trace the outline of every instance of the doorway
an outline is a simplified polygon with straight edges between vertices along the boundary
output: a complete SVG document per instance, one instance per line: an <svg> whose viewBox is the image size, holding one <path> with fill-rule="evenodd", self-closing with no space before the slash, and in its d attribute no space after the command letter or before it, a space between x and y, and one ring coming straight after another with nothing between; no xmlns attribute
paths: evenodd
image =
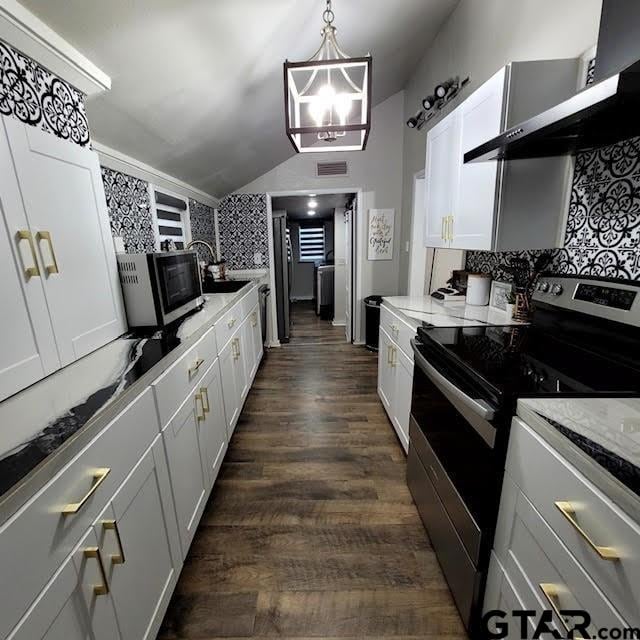
<svg viewBox="0 0 640 640"><path fill-rule="evenodd" d="M291 339L293 323L304 323L310 331L325 332L326 338L340 336L342 341L353 342L353 327L354 288L356 263L354 259L357 192L307 192L268 194L268 206L272 237L273 254L272 285L275 290L273 317L277 322L278 343L287 343Z"/></svg>

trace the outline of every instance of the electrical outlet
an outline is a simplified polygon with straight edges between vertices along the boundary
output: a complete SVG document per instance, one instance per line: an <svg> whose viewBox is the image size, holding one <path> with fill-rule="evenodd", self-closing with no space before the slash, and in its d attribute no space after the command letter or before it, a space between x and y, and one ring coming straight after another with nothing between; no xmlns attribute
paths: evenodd
<svg viewBox="0 0 640 640"><path fill-rule="evenodd" d="M260 252L256 252L253 259L254 265L262 265L263 263L263 254Z"/></svg>

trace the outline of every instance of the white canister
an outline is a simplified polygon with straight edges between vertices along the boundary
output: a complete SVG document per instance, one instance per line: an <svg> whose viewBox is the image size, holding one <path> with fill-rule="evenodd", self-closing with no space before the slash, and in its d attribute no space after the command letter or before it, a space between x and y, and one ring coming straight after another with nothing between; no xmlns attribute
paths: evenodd
<svg viewBox="0 0 640 640"><path fill-rule="evenodd" d="M487 274L474 273L476 274L468 274L466 297L466 303L470 305L480 306L484 306L489 303L491 283L491 276Z"/></svg>

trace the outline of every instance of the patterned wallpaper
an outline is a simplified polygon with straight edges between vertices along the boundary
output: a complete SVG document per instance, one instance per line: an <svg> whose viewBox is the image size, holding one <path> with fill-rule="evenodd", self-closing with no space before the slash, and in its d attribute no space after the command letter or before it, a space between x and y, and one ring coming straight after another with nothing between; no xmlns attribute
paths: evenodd
<svg viewBox="0 0 640 640"><path fill-rule="evenodd" d="M14 117L26 124L38 127L61 138L85 147L90 141L89 129L84 102L85 96L71 85L57 77L33 60L0 41L0 114Z"/></svg>
<svg viewBox="0 0 640 640"><path fill-rule="evenodd" d="M192 239L203 240L209 243L216 251L215 226L215 209L190 198L189 201L189 212L190 218ZM208 251L203 246L195 246L200 260L204 260L208 262L211 258Z"/></svg>
<svg viewBox="0 0 640 640"><path fill-rule="evenodd" d="M268 226L266 200L266 194L238 194L225 197L220 203L218 210L218 224L222 257L226 259L228 269L251 269L268 267ZM254 254L258 252L262 253L263 259L262 265L255 265Z"/></svg>
<svg viewBox="0 0 640 640"><path fill-rule="evenodd" d="M633 138L611 146L581 153L576 156L575 172L572 187L564 248L554 250L554 260L552 270L558 273L640 280L640 138ZM532 261L539 252L531 251L493 253L470 251L467 255L467 270L491 273L495 279L506 280L502 267L515 255L527 257Z"/></svg>
<svg viewBox="0 0 640 640"><path fill-rule="evenodd" d="M123 237L126 253L150 252L155 250L155 242L148 187L148 183L142 180L102 166L102 176L113 236Z"/></svg>

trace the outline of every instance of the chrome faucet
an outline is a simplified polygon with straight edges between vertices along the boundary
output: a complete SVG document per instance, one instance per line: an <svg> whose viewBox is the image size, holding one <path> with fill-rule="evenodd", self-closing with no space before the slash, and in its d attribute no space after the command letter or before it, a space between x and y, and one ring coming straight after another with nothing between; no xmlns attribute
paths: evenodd
<svg viewBox="0 0 640 640"><path fill-rule="evenodd" d="M201 240L197 239L193 240L186 245L187 250L191 248L195 245L202 245L206 247L209 251L211 255L213 263L218 263L218 259L212 245L208 242Z"/></svg>

